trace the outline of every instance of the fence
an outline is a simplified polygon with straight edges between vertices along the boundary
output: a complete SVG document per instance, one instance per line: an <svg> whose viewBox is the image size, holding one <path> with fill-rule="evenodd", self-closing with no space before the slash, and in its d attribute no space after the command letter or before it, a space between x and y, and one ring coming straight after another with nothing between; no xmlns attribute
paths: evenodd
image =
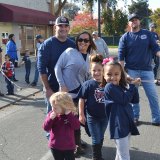
<svg viewBox="0 0 160 160"><path fill-rule="evenodd" d="M102 36L102 37L107 44L107 45L112 46L118 46L119 42L120 36L109 36L111 37L107 36ZM75 37L72 36L68 37L75 41Z"/></svg>

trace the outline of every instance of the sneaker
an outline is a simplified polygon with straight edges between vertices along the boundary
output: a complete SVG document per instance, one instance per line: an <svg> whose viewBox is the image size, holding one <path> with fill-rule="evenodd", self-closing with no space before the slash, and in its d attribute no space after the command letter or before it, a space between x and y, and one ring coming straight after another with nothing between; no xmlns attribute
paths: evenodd
<svg viewBox="0 0 160 160"><path fill-rule="evenodd" d="M84 154L85 154L85 150L81 147L77 146L76 150L74 152L75 157L79 157Z"/></svg>
<svg viewBox="0 0 160 160"><path fill-rule="evenodd" d="M0 96L4 96L4 94L0 92Z"/></svg>
<svg viewBox="0 0 160 160"><path fill-rule="evenodd" d="M152 125L155 126L160 126L160 122L152 122Z"/></svg>
<svg viewBox="0 0 160 160"><path fill-rule="evenodd" d="M87 148L87 143L82 140L81 141L81 146L83 149Z"/></svg>
<svg viewBox="0 0 160 160"><path fill-rule="evenodd" d="M137 127L139 124L139 120L136 118L134 118L134 123Z"/></svg>
<svg viewBox="0 0 160 160"><path fill-rule="evenodd" d="M17 79L13 79L14 83L15 82L19 81Z"/></svg>
<svg viewBox="0 0 160 160"><path fill-rule="evenodd" d="M38 84L36 82L32 82L31 85L32 86L36 86Z"/></svg>
<svg viewBox="0 0 160 160"><path fill-rule="evenodd" d="M8 93L5 95L14 95L14 93Z"/></svg>
<svg viewBox="0 0 160 160"><path fill-rule="evenodd" d="M30 84L30 82L28 81L25 82L28 84Z"/></svg>

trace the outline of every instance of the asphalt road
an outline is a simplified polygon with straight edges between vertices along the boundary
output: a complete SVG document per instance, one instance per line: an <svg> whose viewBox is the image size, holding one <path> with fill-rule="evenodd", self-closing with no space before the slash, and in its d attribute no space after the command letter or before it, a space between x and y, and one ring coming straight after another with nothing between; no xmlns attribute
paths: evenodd
<svg viewBox="0 0 160 160"><path fill-rule="evenodd" d="M45 133L42 128L42 124L45 116L46 109L44 103L43 96L42 92L41 92L16 103L17 104L9 106L0 110L0 160L51 160L53 159L49 150L47 146L47 141L45 137ZM131 160L160 160L160 127L155 127L150 124L150 120L151 118L147 100L145 96L144 97L144 92L142 88L140 88L141 106L141 125L138 127L141 135L131 138ZM103 150L103 156L105 160L114 160L115 154L115 148L114 141L110 140L109 137L108 130L105 135L105 138ZM82 127L82 139L88 143L88 147L85 155L76 160L86 160L91 159L91 139L87 136ZM160 96L160 87L157 87L159 94Z"/></svg>

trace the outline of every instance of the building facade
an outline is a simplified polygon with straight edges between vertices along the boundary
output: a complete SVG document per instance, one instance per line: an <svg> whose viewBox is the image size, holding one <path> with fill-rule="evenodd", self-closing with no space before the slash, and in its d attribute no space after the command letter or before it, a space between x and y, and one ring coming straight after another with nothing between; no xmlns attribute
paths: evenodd
<svg viewBox="0 0 160 160"><path fill-rule="evenodd" d="M18 51L19 60L20 60L20 56L24 54L25 49L29 49L32 56L35 52L36 41L35 43L35 35L37 34L41 34L44 38L45 39L53 35L53 24L55 20L55 18L50 12L51 5L50 0L10 0L8 1L4 0L0 0L0 45L2 46L3 52L3 56L5 53L5 45L8 39L8 35L12 33L15 34Z"/></svg>

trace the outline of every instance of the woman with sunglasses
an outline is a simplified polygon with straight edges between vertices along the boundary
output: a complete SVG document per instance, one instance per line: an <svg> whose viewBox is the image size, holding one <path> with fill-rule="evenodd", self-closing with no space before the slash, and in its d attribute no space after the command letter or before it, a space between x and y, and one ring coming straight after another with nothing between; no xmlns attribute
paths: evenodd
<svg viewBox="0 0 160 160"><path fill-rule="evenodd" d="M89 32L84 31L77 36L76 41L76 49L70 48L66 49L61 55L55 67L55 73L57 80L59 84L59 90L62 91L69 92L72 97L75 104L78 104L78 98L76 98L78 92L81 87L82 83L87 80L90 79L89 68L89 54L91 54L93 50L96 50L96 47L92 39L92 37ZM77 152L82 152L80 135L80 130L77 130L75 134L75 139L77 147Z"/></svg>

